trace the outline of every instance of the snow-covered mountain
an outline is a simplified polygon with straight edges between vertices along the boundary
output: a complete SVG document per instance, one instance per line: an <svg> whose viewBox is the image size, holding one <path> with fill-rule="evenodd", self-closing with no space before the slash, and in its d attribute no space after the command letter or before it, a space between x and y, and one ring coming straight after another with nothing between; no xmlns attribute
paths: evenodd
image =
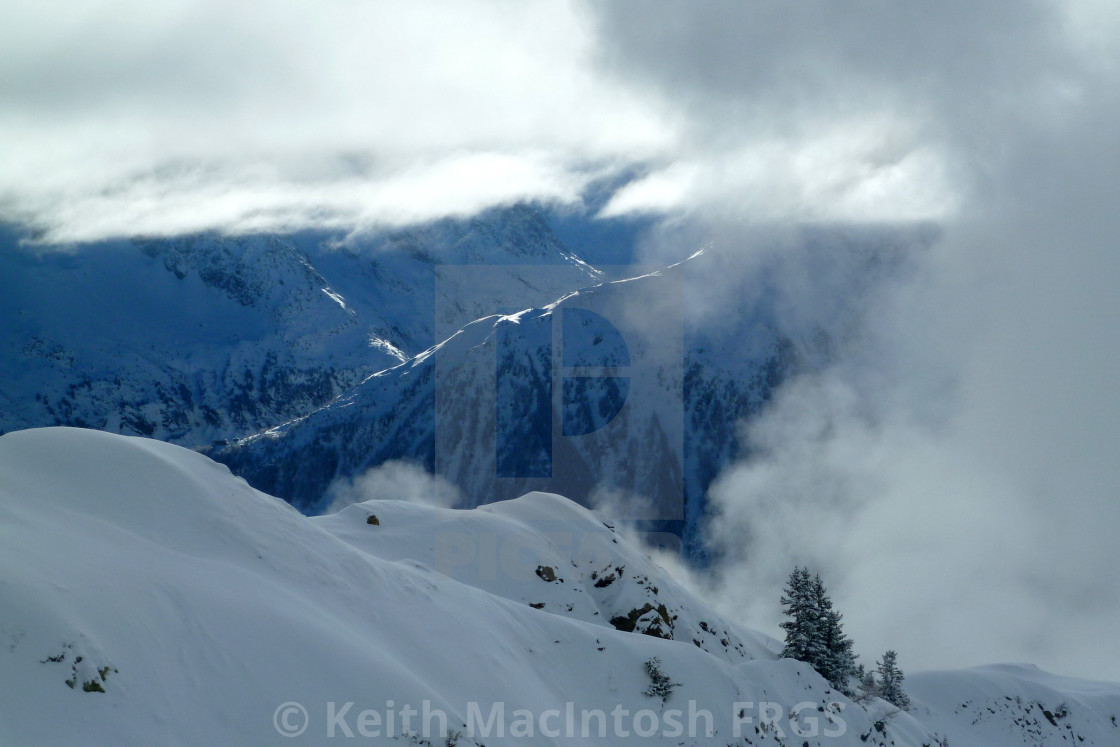
<svg viewBox="0 0 1120 747"><path fill-rule="evenodd" d="M513 498L533 490L560 492L586 505L598 493L642 497L641 509L631 506L627 517L662 522L686 535L698 528L707 483L735 452L734 424L761 408L788 372L816 355L811 343L782 335L765 308L734 316L717 327L698 327L668 307L677 303L689 270L687 263L628 280L604 282L567 295L547 306L477 319L418 357L368 378L343 397L311 414L212 453L251 483L313 514L325 508L329 483L393 459L415 459L460 488L467 507Z"/></svg>
<svg viewBox="0 0 1120 747"><path fill-rule="evenodd" d="M170 444L79 429L48 428L0 436L0 723L0 743L16 747L54 745L330 744L350 738L381 744L477 745L582 744L914 746L1116 745L1120 739L1120 684L1063 679L1024 665L913 674L905 680L914 705L903 713L878 700L852 703L802 663L777 658L778 643L714 612L599 517L560 496L538 493L470 510L441 509L390 500L355 504L334 515L310 518L252 487L203 455ZM657 697L651 669L670 680Z"/></svg>
<svg viewBox="0 0 1120 747"><path fill-rule="evenodd" d="M533 490L561 493L586 506L606 500L652 529L679 534L692 558L703 557L701 538L707 487L725 465L742 456L737 428L764 407L777 387L792 374L816 369L828 362L831 348L857 322L863 290L851 281L835 299L822 293L817 313L794 321L784 317L779 273L787 257L746 270L726 267L726 257L700 252L669 267L635 269L633 277L597 282L542 306L486 316L451 332L437 345L408 361L373 375L327 406L265 432L209 452L256 487L286 499L309 514L321 511L331 500L328 487L392 459L414 460L461 489L465 507L513 498ZM890 272L891 253L878 246L836 246L834 242L821 251L804 249L802 277L844 282L836 266L872 285L877 273Z"/></svg>
<svg viewBox="0 0 1120 747"><path fill-rule="evenodd" d="M72 425L150 436L194 447L243 436L300 416L332 400L371 373L392 366L431 346L436 339L435 306L449 310L448 323L465 323L509 302L502 291L461 293L451 278L436 282L440 267L472 264L504 267L520 298L533 297L539 304L594 280L596 272L558 242L539 212L523 205L462 220L446 220L418 228L370 236L347 243L324 235L226 237L214 235L119 241L73 247L22 246L19 230L0 228L0 432L33 426ZM549 267L526 280L517 268Z"/></svg>
<svg viewBox="0 0 1120 747"><path fill-rule="evenodd" d="M703 557L700 535L707 486L739 453L737 430L790 374L825 362L831 346L858 322L862 295L919 239L902 232L811 231L768 261L739 263L739 247L704 253L670 267L592 268L558 239L550 224L558 219L525 205L475 216L349 239L316 234L234 237L213 235L111 242L82 247L20 247L18 232L0 234L0 432L36 426L72 425L155 438L205 450L259 487L312 513L326 506L328 485L394 458L418 462L459 486L468 507L540 490L562 493L587 506L599 499L628 502L627 515L683 537L690 556ZM809 287L811 314L790 320L782 273ZM588 241L592 256L613 256L593 242L592 220L579 232L567 218L567 234ZM619 237L605 228L600 239L609 243Z"/></svg>

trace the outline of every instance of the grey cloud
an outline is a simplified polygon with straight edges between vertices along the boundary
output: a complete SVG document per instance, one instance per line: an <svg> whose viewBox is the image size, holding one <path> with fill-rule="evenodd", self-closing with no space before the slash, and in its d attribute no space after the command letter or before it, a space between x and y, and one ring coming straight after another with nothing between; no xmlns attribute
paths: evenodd
<svg viewBox="0 0 1120 747"><path fill-rule="evenodd" d="M655 13L641 12L641 3L621 2L598 5L601 34L612 41L599 47L603 67L676 103L688 116L677 159L698 165L693 173L671 165L663 177L680 191L700 191L700 199L669 199L667 186L658 182L623 206L632 211L645 200L653 205L705 209L726 193L726 209L748 219L775 210L779 217L861 219L923 218L940 220L970 205L976 194L998 188L1009 132L1023 123L1053 119L1099 93L1102 54L1087 54L1084 30L1090 24L1071 9L1086 5L1043 2L978 4L961 2L906 4L870 1L839 3L666 3ZM827 214L830 201L842 209Z"/></svg>
<svg viewBox="0 0 1120 747"><path fill-rule="evenodd" d="M1120 170L1120 56L1100 41L1119 28L1117 14L1098 3L867 3L677 3L654 15L633 2L600 5L604 66L687 107L689 119L679 156L695 164L687 179L673 181L672 163L661 181L635 197L685 208L692 225L749 264L761 254L789 252L795 280L797 252L782 247L789 237L765 228L773 195L786 189L786 221L814 217L797 209L840 194L832 188L803 190L787 177L822 128L879 117L867 140L897 137L899 158L926 147L945 178L939 188L953 198L936 215L941 239L913 259L914 269L870 290L859 330L843 339L833 366L790 383L745 437L752 455L723 474L710 495L717 514L710 537L724 559L714 596L745 621L777 633L777 595L790 567L806 561L822 569L867 660L893 647L915 668L970 665L999 660L1030 660L1054 671L1110 679L1120 678L1120 653L1112 631L1120 617L1120 551L1114 538L1120 527L1120 357L1116 353L1120 314L1117 193ZM719 166L743 151L742 168L758 163L757 142L770 142L791 154L761 178L762 196ZM868 147L849 158L818 158L812 165L840 169L846 179L873 181L877 151ZM819 314L831 292L786 283L792 319ZM888 185L879 206L905 202L927 173L919 169ZM851 147L858 130L840 126L839 136L822 140L824 153ZM710 299L736 292L734 271L727 287L705 287ZM662 254L680 225L650 244ZM673 188L701 199L667 199Z"/></svg>
<svg viewBox="0 0 1120 747"><path fill-rule="evenodd" d="M729 554L722 599L736 594L745 618L775 624L773 602L788 567L806 560L826 570L866 656L891 646L905 652L914 667L958 666L997 660L1026 660L1059 672L1116 680L1120 658L1113 631L1120 614L1120 551L1114 538L1120 525L1120 471L1115 453L1120 440L1120 361L1115 342L1120 323L1120 253L1116 253L1116 134L1120 129L1115 102L1103 97L1062 116L1060 122L1031 122L1008 130L1003 166L990 174L990 191L944 228L943 239L922 259L918 276L887 287L867 314L864 331L825 373L793 382L749 435L756 456L725 474L711 494L723 520L713 523L714 541Z"/></svg>
<svg viewBox="0 0 1120 747"><path fill-rule="evenodd" d="M729 0L697 4L680 1L660 4L657 13L643 12L644 4L635 1L598 4L602 34L612 42L599 48L606 65L642 79L718 116L734 105L749 117L752 110L768 115L783 107L796 111L862 110L880 105L929 107L941 101L959 103L968 96L1007 96L1034 78L1040 69L1061 66L1068 55L1051 32L1060 19L1056 7L1039 2L978 4L955 0L939 3L901 4L882 1L781 3L742 3ZM755 117L756 127L783 125Z"/></svg>

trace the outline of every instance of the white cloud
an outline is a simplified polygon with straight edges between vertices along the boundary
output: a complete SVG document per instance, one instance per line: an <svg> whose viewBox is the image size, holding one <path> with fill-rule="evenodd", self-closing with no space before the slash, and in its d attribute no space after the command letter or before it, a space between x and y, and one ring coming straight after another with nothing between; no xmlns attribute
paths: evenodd
<svg viewBox="0 0 1120 747"><path fill-rule="evenodd" d="M352 504L375 500L397 500L447 508L458 506L462 498L457 488L443 478L427 472L422 466L408 461L393 460L371 468L353 478L342 478L333 482L326 492L331 501L326 513L334 513Z"/></svg>
<svg viewBox="0 0 1120 747"><path fill-rule="evenodd" d="M907 133L905 123L882 120L847 122L801 138L753 138L727 151L703 152L678 160L620 189L601 212L602 217L613 217L632 213L699 212L720 217L745 217L755 221L793 222L800 221L886 222L942 220L954 214L962 186L951 179L951 158L935 145L923 143Z"/></svg>
<svg viewBox="0 0 1120 747"><path fill-rule="evenodd" d="M409 223L525 199L573 203L588 182L636 164L652 165L650 175L617 195L603 215L641 211L714 212L770 220L885 220L941 218L953 210L966 187L941 136L927 130L928 110L880 79L870 59L844 68L844 43L770 15L759 19L734 6L712 16L669 3L655 14L626 4L518 3L496 0L394 4L185 0L157 4L112 0L74 1L65 6L13 1L0 10L0 86L6 93L0 116L0 216L32 223L59 241L129 233L169 234L211 228L229 231L284 230L307 225L348 226ZM727 57L715 61L671 38L694 27L695 44L707 44ZM847 21L840 29L860 42L869 34Z"/></svg>
<svg viewBox="0 0 1120 747"><path fill-rule="evenodd" d="M524 5L510 2L371 4L348 2L227 3L207 0L155 4L103 1L49 7L39 3L6 3L0 14L0 84L6 98L0 114L0 207L5 215L46 227L54 239L78 239L116 233L172 233L210 227L228 230L286 229L295 226L411 222L524 199L572 202L584 183L610 168L661 153L675 139L673 117L657 102L596 73L590 62L591 28L580 7L565 2Z"/></svg>

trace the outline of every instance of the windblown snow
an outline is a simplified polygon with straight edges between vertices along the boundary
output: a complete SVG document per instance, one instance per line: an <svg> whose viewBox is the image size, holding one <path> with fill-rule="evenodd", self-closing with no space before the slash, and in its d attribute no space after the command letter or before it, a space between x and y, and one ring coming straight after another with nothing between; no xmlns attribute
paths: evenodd
<svg viewBox="0 0 1120 747"><path fill-rule="evenodd" d="M904 713L876 699L856 704L837 692L805 664L777 658L778 642L719 615L677 583L622 534L585 509L557 495L536 493L466 511L374 500L314 519L253 488L207 457L171 444L67 427L6 433L0 446L0 745L235 745L369 743L451 745L581 744L892 745L1120 745L1120 684L1067 680L1024 665L912 674L906 680L914 705ZM652 696L649 662L670 682L668 697Z"/></svg>

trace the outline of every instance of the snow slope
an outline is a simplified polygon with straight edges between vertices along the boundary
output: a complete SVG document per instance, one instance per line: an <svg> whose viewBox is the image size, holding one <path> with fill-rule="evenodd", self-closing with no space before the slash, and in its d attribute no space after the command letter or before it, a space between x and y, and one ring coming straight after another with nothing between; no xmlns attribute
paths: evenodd
<svg viewBox="0 0 1120 747"><path fill-rule="evenodd" d="M949 735L952 744L1046 744L1009 709L970 722L1001 697L1067 708L1057 722L1080 745L1116 745L1120 732L1109 719L1120 711L1120 686L1066 680L1027 669L998 668L912 676L915 709L891 716L881 700L862 707L845 700L803 664L774 658L775 642L716 616L594 515L557 496L537 494L467 512L428 508L396 502L372 502L315 520L254 489L202 455L166 443L78 429L53 428L7 433L0 441L0 745L332 744L341 739L379 744L586 744L921 745ZM607 714L608 738L565 739L568 702L577 718L584 711L626 709L621 737ZM760 726L759 702L790 708L807 701L803 716L818 719L816 736L793 735L788 720ZM437 713L431 737L403 733L404 706L423 707L446 713L448 729L477 734L443 734ZM651 685L643 665L653 656L678 686L665 702L642 693ZM632 633L607 620L649 603L654 613L637 615ZM495 703L504 704L505 734L482 734ZM711 739L703 713L689 736L688 705L711 712ZM519 724L516 708L532 717L532 737L511 734ZM753 719L733 735L737 708ZM656 721L659 727L649 738L634 734ZM672 725L674 708L682 711L680 736ZM410 715L411 730L423 730L420 716ZM281 734L304 727L298 740Z"/></svg>

